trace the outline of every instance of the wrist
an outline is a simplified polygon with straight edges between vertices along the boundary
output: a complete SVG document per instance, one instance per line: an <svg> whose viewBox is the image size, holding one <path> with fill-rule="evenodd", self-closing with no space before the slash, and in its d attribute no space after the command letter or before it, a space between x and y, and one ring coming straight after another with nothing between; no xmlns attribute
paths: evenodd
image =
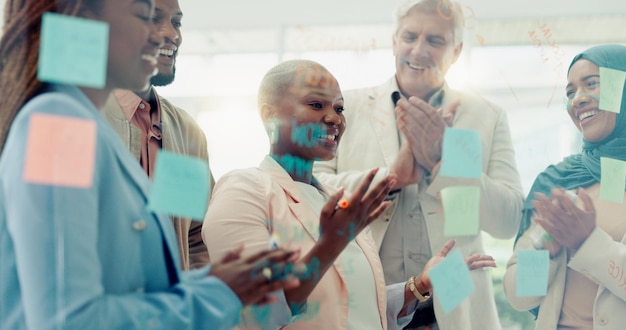
<svg viewBox="0 0 626 330"><path fill-rule="evenodd" d="M428 299L429 299L431 295L430 290L427 290L425 285L423 284L421 280L416 279L415 275L411 277L407 283L409 285L407 285L412 294L416 297L419 302L423 302Z"/></svg>

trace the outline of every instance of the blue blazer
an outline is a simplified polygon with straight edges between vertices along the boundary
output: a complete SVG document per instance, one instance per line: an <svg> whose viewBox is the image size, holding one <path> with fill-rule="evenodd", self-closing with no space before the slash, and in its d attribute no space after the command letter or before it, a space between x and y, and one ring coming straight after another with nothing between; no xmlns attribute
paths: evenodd
<svg viewBox="0 0 626 330"><path fill-rule="evenodd" d="M0 329L147 329L151 328L174 329L229 329L237 324L242 302L219 278L207 275L209 267L190 272L180 272L180 262L173 227L168 217L152 213L146 207L150 184L148 178L113 130L85 95L76 87L52 84L47 91L32 99L20 110L11 127L0 162ZM65 116L90 120L96 123L97 135L93 184L87 189L29 183L22 180L30 117L36 113Z"/></svg>

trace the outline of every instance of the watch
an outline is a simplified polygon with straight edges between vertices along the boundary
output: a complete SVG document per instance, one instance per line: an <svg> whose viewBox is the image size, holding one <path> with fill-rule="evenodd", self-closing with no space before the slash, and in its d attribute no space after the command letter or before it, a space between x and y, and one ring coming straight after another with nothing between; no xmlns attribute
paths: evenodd
<svg viewBox="0 0 626 330"><path fill-rule="evenodd" d="M421 294L417 288L415 282L415 276L413 276L409 279L408 283L409 289L418 300L419 302L423 302L429 299L431 296L430 292L425 295Z"/></svg>

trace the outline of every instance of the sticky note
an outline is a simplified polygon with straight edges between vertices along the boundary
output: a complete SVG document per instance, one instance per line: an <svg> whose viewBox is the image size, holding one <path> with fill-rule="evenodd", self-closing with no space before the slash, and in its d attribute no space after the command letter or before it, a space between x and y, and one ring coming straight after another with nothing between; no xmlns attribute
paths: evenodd
<svg viewBox="0 0 626 330"><path fill-rule="evenodd" d="M433 293L437 298L444 312L448 314L473 292L475 288L469 270L463 256L459 250L455 249L442 261L435 266L428 272L433 288Z"/></svg>
<svg viewBox="0 0 626 330"><path fill-rule="evenodd" d="M601 174L600 195L600 199L611 201L618 203L623 203L626 184L626 162L619 160L606 157L601 157Z"/></svg>
<svg viewBox="0 0 626 330"><path fill-rule="evenodd" d="M545 296L547 291L549 267L549 250L520 250L517 254L517 275L516 290L517 296Z"/></svg>
<svg viewBox="0 0 626 330"><path fill-rule="evenodd" d="M444 235L448 237L451 236L459 236L476 235L479 231L479 216L480 186L452 186L441 189L441 194L444 216Z"/></svg>
<svg viewBox="0 0 626 330"><path fill-rule="evenodd" d="M624 84L626 77L626 72L604 67L599 67L600 75L600 94L599 109L619 113L622 102Z"/></svg>
<svg viewBox="0 0 626 330"><path fill-rule="evenodd" d="M480 178L482 174L482 154L480 137L478 132L474 130L459 129L447 127L444 132L442 152L442 163L439 175L451 177L472 178Z"/></svg>
<svg viewBox="0 0 626 330"><path fill-rule="evenodd" d="M80 118L39 113L35 113L30 116L23 176L24 181L32 183L79 188L90 188L93 182L96 146L96 122Z"/></svg>
<svg viewBox="0 0 626 330"><path fill-rule="evenodd" d="M170 152L161 149L158 154L154 174L153 182L148 203L148 207L155 212L165 213L176 216L187 217L197 220L203 221L209 197L210 186L209 175L209 167L206 161L198 158L181 155Z"/></svg>
<svg viewBox="0 0 626 330"><path fill-rule="evenodd" d="M96 88L101 88L105 87L108 51L109 28L107 23L75 17L50 13L44 13L42 20L42 26L38 72L39 80L49 82L63 83Z"/></svg>

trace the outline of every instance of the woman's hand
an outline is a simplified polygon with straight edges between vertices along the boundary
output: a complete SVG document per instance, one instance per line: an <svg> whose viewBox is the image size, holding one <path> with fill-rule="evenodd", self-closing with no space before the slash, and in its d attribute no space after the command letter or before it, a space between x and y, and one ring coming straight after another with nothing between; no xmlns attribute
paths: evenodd
<svg viewBox="0 0 626 330"><path fill-rule="evenodd" d="M378 169L374 169L369 173L350 198L346 199L347 203L346 207L339 207L338 204L344 193L343 188L331 196L322 209L320 217L320 243L334 246L341 250L367 226L381 214L391 202L384 202L384 200L391 188L395 183L395 176L391 175L382 180L371 189L369 189Z"/></svg>
<svg viewBox="0 0 626 330"><path fill-rule="evenodd" d="M267 274L274 269L294 268L288 265L293 264L300 256L299 250L295 251L289 251L282 249L265 250L255 254L245 259L241 259L240 255L243 249L243 245L236 250L230 252L218 263L214 263L211 268L209 275L219 277L238 296L243 305L256 304L262 304L274 302L276 298L268 296L270 292L280 289L289 289L297 287L300 284L298 280L291 277L278 277L278 280L270 280L271 274Z"/></svg>
<svg viewBox="0 0 626 330"><path fill-rule="evenodd" d="M532 202L540 216L535 221L544 228L553 238L555 242L572 250L577 250L596 227L596 214L595 209L590 197L585 193L583 189L579 188L577 193L583 204L583 209L578 208L570 198L568 197L563 189L551 189L553 199L551 200L543 194L539 193L535 194L536 200Z"/></svg>
<svg viewBox="0 0 626 330"><path fill-rule="evenodd" d="M430 270L445 258L455 245L455 240L449 240L439 252L439 253L431 258L426 264L422 272L418 277L418 289L423 291L419 292L425 292L432 291L432 285L428 273ZM470 271L487 267L496 267L495 261L492 256L486 255L473 254L465 258L466 263Z"/></svg>

